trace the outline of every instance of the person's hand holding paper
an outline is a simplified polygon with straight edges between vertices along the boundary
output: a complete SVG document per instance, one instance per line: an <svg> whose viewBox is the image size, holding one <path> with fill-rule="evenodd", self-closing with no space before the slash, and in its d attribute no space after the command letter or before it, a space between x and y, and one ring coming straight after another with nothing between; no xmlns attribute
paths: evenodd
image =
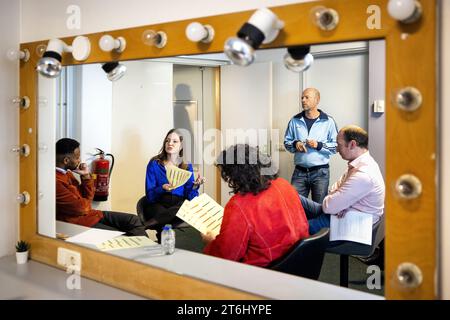
<svg viewBox="0 0 450 320"><path fill-rule="evenodd" d="M183 185L188 181L192 174L192 172L185 170L179 168L174 166L169 166L167 167L166 168L166 176L168 180L170 185L170 189L168 191L175 189Z"/></svg>

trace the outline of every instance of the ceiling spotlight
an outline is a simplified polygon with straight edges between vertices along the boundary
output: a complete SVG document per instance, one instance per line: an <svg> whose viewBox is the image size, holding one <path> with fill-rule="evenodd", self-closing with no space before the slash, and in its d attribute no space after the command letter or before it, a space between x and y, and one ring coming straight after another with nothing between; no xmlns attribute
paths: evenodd
<svg viewBox="0 0 450 320"><path fill-rule="evenodd" d="M202 25L201 23L197 22L191 22L187 27L185 32L188 39L193 42L198 42L209 43L213 40L214 36L214 30L212 26L208 25Z"/></svg>
<svg viewBox="0 0 450 320"><path fill-rule="evenodd" d="M295 47L288 47L288 51L284 57L284 63L285 67L292 71L297 72L302 72L308 70L314 62L314 58L310 52L310 46L299 46Z"/></svg>
<svg viewBox="0 0 450 320"><path fill-rule="evenodd" d="M404 23L412 23L416 21L421 17L422 13L422 7L419 1L415 0L389 0L387 8L389 15L393 18Z"/></svg>
<svg viewBox="0 0 450 320"><path fill-rule="evenodd" d="M121 37L115 38L109 35L104 35L100 38L99 43L99 45L102 51L109 52L114 50L115 52L120 53L124 51L126 47L126 42L125 38Z"/></svg>
<svg viewBox="0 0 450 320"><path fill-rule="evenodd" d="M7 58L12 61L18 60L22 60L25 62L27 62L28 61L30 57L30 53L29 50L26 49L22 50L11 49L7 51Z"/></svg>
<svg viewBox="0 0 450 320"><path fill-rule="evenodd" d="M225 54L237 65L246 66L250 64L254 61L254 50L258 48L262 44L260 43L266 44L274 41L280 31L284 26L284 22L278 19L278 18L273 12L266 8L257 10L250 18L249 21L244 24L238 32L237 37L230 38L226 41L224 49Z"/></svg>
<svg viewBox="0 0 450 320"><path fill-rule="evenodd" d="M155 32L157 31L151 30L145 30L142 35L142 40L145 45L151 46L155 46L159 48L161 48L165 46L167 42L167 36L165 32L161 31Z"/></svg>
<svg viewBox="0 0 450 320"><path fill-rule="evenodd" d="M112 81L116 81L120 79L126 72L126 66L117 62L110 62L102 65L102 69L104 70L107 75L108 80Z"/></svg>
<svg viewBox="0 0 450 320"><path fill-rule="evenodd" d="M287 54L284 57L284 64L286 68L292 71L299 73L307 70L313 64L314 58L310 51L310 46L297 46L293 47L289 47L287 50Z"/></svg>
<svg viewBox="0 0 450 320"><path fill-rule="evenodd" d="M71 46L68 46L66 43L59 39L54 39L50 40L42 57L38 62L37 71L42 75L49 78L54 78L59 76L61 70L62 54L64 52L71 52L75 60L82 61L87 59L90 53L90 42L88 38L83 36L79 36L74 39Z"/></svg>
<svg viewBox="0 0 450 320"><path fill-rule="evenodd" d="M333 9L324 7L325 6L316 6L318 7L314 7L311 11L311 17L313 21L314 24L322 30L327 31L328 31L332 30L336 28L339 22L339 15L337 11Z"/></svg>

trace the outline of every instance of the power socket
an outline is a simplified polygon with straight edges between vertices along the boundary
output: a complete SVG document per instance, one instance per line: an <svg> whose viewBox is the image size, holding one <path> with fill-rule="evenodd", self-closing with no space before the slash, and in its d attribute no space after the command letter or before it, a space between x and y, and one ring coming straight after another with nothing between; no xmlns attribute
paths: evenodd
<svg viewBox="0 0 450 320"><path fill-rule="evenodd" d="M61 248L58 248L57 257L57 261L58 265L60 265L66 268L76 272L81 272L81 254L78 252L70 250L63 248L59 247Z"/></svg>
<svg viewBox="0 0 450 320"><path fill-rule="evenodd" d="M385 101L383 100L375 100L373 104L373 112L376 113L384 113L385 111Z"/></svg>

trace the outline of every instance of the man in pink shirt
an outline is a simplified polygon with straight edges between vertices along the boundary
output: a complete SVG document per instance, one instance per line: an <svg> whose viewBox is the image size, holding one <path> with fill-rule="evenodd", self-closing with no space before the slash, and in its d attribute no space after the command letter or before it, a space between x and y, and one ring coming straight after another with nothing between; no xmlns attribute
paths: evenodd
<svg viewBox="0 0 450 320"><path fill-rule="evenodd" d="M324 199L322 204L316 203L300 195L302 205L309 220L309 234L317 233L321 228L330 227L330 214L334 214L342 218L349 209L356 210L373 215L373 223L377 222L383 214L385 193L385 186L382 174L377 163L371 156L368 150L368 133L363 129L354 125L349 125L340 130L337 137L337 150L343 159L348 161L348 169L331 188L328 195Z"/></svg>

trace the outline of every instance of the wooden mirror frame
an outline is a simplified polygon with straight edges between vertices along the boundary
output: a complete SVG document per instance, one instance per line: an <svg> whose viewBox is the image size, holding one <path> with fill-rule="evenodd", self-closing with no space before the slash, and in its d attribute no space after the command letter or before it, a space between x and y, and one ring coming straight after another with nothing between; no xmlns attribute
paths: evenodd
<svg viewBox="0 0 450 320"><path fill-rule="evenodd" d="M423 14L420 20L411 24L403 24L391 18L386 11L388 0L332 0L295 4L271 8L286 25L276 40L263 48L285 47L290 45L315 44L377 39L386 39L386 202L385 279L385 296L389 299L433 299L437 297L437 182L437 82L437 12L435 0L421 1ZM30 242L32 246L31 259L57 267L57 247L63 247L81 252L83 259L82 275L89 278L147 297L159 299L254 299L258 296L220 285L180 275L154 267L39 235L37 228L37 104L37 74L35 67L39 59L35 48L48 40L21 44L21 49L28 49L31 54L29 62L20 62L20 95L29 97L32 103L28 109L20 111L20 145L27 143L31 148L31 155L20 158L20 191L29 191L32 201L20 208L20 238ZM92 46L89 58L81 63L96 63L114 60L135 60L180 55L222 52L224 43L228 37L233 36L254 11L243 12L88 34ZM327 32L319 30L310 19L310 9L319 5L334 8L340 15L339 25L335 30ZM417 88L422 93L423 105L414 112L403 111L394 105L392 97L398 89L411 86ZM402 288L396 279L396 270L402 262L411 262L419 267L423 276L422 284L418 288L407 290ZM419 178L422 184L422 194L414 200L402 200L395 193L394 186L398 178L404 174L413 174ZM185 28L192 20L214 26L216 38L209 44L190 42L185 35ZM105 53L98 46L98 40L104 34L126 37L127 47L123 54ZM146 46L141 40L142 32L148 29L165 31L168 36L167 45L162 49ZM366 21L375 12L368 12L369 5L380 8L381 29L368 29ZM63 54L63 65L82 64L72 59L70 54ZM61 39L71 44L73 36Z"/></svg>

